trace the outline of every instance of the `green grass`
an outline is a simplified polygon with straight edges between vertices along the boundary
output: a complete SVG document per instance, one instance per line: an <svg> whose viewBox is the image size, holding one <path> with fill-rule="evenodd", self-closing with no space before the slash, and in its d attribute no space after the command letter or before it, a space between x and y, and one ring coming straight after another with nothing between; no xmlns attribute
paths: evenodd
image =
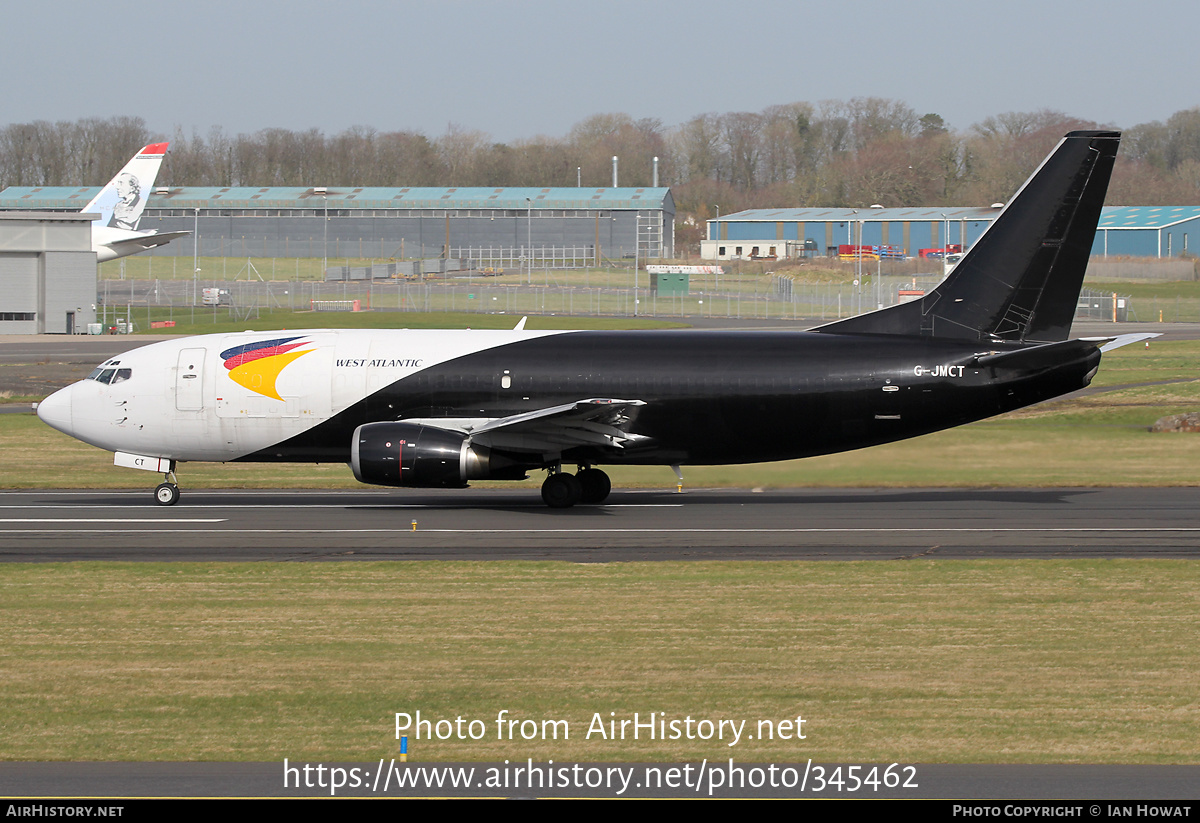
<svg viewBox="0 0 1200 823"><path fill-rule="evenodd" d="M1087 288L1126 295L1136 298L1155 298L1166 300L1177 298L1200 299L1200 281L1156 281L1088 281L1083 285ZM1146 321L1151 318L1141 318Z"/></svg>
<svg viewBox="0 0 1200 823"><path fill-rule="evenodd" d="M260 319L230 320L228 310L197 312L198 318L194 323L187 320L189 312L177 309L171 314L164 310L151 310L148 319L145 312L134 309L134 317L138 324L138 334L167 334L188 335L250 331L326 328L345 329L512 329L521 318L520 314L486 314L482 313L369 311L357 312L295 312L285 311L263 312ZM594 317L536 316L529 318L526 328L548 330L569 329L643 329L684 328L686 324L667 321L626 317L616 318ZM174 317L176 326L164 329L149 328L149 321L169 318Z"/></svg>
<svg viewBox="0 0 1200 823"><path fill-rule="evenodd" d="M1194 403L1172 402L1159 406L1145 404L1094 411L1076 403L975 424L927 436L857 451L777 463L682 468L687 487L773 487L838 486L843 487L1200 485L1200 437L1183 434L1152 434L1146 429L1159 417L1200 408L1200 395L1195 384L1187 384ZM157 482L155 475L112 466L112 455L50 429L32 415L0 415L0 488L108 488L149 487ZM184 463L178 468L182 488L361 488L344 464L298 464ZM674 488L676 481L671 470L661 467L606 467L616 486ZM525 482L473 483L478 487L527 488L534 496L543 476L536 472Z"/></svg>
<svg viewBox="0 0 1200 823"><path fill-rule="evenodd" d="M919 560L891 563L682 563L0 564L0 676L6 691L0 722L0 760L370 760L395 754L394 713L485 720L490 734L484 741L411 741L414 761L523 759L661 761L732 757L739 761L1197 763L1200 689L1200 565L1175 560ZM1199 341L1127 347L1106 355L1096 384L1136 387L1047 404L951 431L859 452L759 466L684 468L688 486L859 485L1200 485L1200 437L1147 433L1157 416L1200 407ZM56 433L30 415L1 415L0 476L8 487L145 487L157 482L155 475L113 468L110 455ZM591 716L613 712L746 721L806 718L806 741L746 741L731 749L720 742L584 740ZM345 466L185 464L180 470L183 487L358 487ZM516 719L568 720L572 738L556 742L495 740L493 719L502 708ZM674 486L669 469L615 469L617 484Z"/></svg>
<svg viewBox="0 0 1200 823"><path fill-rule="evenodd" d="M199 257L200 279L225 281L262 278L269 281L324 281L324 263L323 258L250 258L255 270L248 269L246 257ZM720 280L736 290L743 281L750 290L771 271L790 275L802 282L849 282L855 278L855 265L820 258L802 262L782 261L757 262L735 261L721 263L725 273ZM531 284L537 286L546 284L616 288L632 287L634 261L626 260L621 263L578 269L535 269L531 272L512 266L503 275L482 277L476 282L503 285ZM138 255L99 264L99 275L102 280L117 281L129 279L144 280L191 281L193 260L189 257L158 257ZM394 259L330 257L328 267L361 267L398 262ZM707 288L719 282L709 275L694 275L691 280L699 287ZM905 274L913 267L887 263L883 270L884 275ZM713 262L694 259L661 262L690 265L703 265ZM443 278L429 275L429 282L444 282ZM867 267L867 277L875 273L874 263ZM640 274L642 285L648 283L644 269Z"/></svg>
<svg viewBox="0 0 1200 823"><path fill-rule="evenodd" d="M1200 322L1200 281L1102 282L1089 282L1084 284L1088 288L1130 297L1128 319L1146 322Z"/></svg>
<svg viewBox="0 0 1200 823"><path fill-rule="evenodd" d="M16 760L370 760L395 754L394 712L486 721L490 735L483 741L410 741L414 760L714 760L765 761L1196 763L1200 736L1200 647L1194 640L1200 605L1200 565L1184 561L916 561L900 563L639 563L600 565L554 563L92 564L5 565L0 570L0 619L7 628L0 655L6 702L0 725L0 758ZM807 740L722 742L584 739L592 713L746 720L806 719ZM494 719L503 708L515 719L567 719L569 741L496 741Z"/></svg>
<svg viewBox="0 0 1200 823"><path fill-rule="evenodd" d="M1047 403L997 418L919 438L858 451L777 463L707 467L684 467L685 484L690 487L891 486L1001 486L1200 485L1200 438L1183 434L1151 434L1147 429L1161 416L1200 410L1200 340L1129 346L1106 354L1094 385L1133 387ZM0 485L9 488L40 488L70 485L89 488L150 486L154 475L113 467L111 455L54 431L30 415L0 415ZM352 488L359 486L345 465L229 464L183 463L179 472L183 488ZM672 488L676 481L669 469L658 467L616 467L609 470L615 485ZM534 494L542 476L539 472L523 483L495 483L502 487L526 487ZM450 322L444 318L426 319L432 326ZM466 322L495 316L464 316ZM535 318L539 325L558 318Z"/></svg>
<svg viewBox="0 0 1200 823"><path fill-rule="evenodd" d="M1092 387L1101 387L1168 380L1200 380L1200 340L1160 342L1152 339L1148 345L1141 343L1132 344L1104 354L1099 372L1092 382Z"/></svg>

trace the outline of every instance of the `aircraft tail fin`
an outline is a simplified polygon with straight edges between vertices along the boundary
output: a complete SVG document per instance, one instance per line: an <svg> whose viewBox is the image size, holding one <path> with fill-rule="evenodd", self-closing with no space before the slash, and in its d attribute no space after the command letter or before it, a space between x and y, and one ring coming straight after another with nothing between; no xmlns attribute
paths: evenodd
<svg viewBox="0 0 1200 823"><path fill-rule="evenodd" d="M1014 196L938 288L918 300L824 325L813 331L833 333L905 335L988 341L1053 342L1068 338L1121 134L1113 131L1076 131L1068 133Z"/></svg>
<svg viewBox="0 0 1200 823"><path fill-rule="evenodd" d="M136 229L147 199L151 192L168 145L164 142L144 146L82 211L101 214L101 217L92 224L130 230Z"/></svg>

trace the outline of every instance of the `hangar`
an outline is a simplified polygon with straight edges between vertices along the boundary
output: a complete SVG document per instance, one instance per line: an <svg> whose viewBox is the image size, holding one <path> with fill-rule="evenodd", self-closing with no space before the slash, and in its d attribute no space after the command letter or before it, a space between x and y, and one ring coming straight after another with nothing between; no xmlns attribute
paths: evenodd
<svg viewBox="0 0 1200 823"><path fill-rule="evenodd" d="M92 221L97 215L28 212L0 214L0 334L81 333L95 320L97 258L92 246Z"/></svg>
<svg viewBox="0 0 1200 823"><path fill-rule="evenodd" d="M871 245L900 247L906 256L917 256L920 249L973 244L1000 211L1000 206L984 208L814 208L746 210L707 221L707 239L702 242L702 258L711 259L785 258L816 254L836 255L838 245ZM1109 207L1103 209L1091 252L1097 256L1175 257L1192 253L1200 231L1200 207Z"/></svg>
<svg viewBox="0 0 1200 823"><path fill-rule="evenodd" d="M1107 207L1102 212L1093 249L1093 255L1110 256L1173 257L1192 255L1200 236L1200 207L1143 207Z"/></svg>
<svg viewBox="0 0 1200 823"><path fill-rule="evenodd" d="M921 248L940 248L954 244L968 246L974 242L999 212L999 208L876 208L844 208L755 209L739 212L708 221L707 239L702 242L701 256L706 259L782 258L809 255L836 255L838 245L877 245L900 247L909 256L916 256Z"/></svg>
<svg viewBox="0 0 1200 823"><path fill-rule="evenodd" d="M476 260L479 265L513 265L524 256L558 267L593 265L602 258L656 258L673 256L675 207L669 188L544 188L224 187L160 187L150 196L139 228L199 232L199 255L236 257L385 258L453 257ZM9 187L0 193L0 210L27 209L66 211L83 207L99 189L91 187ZM195 245L186 238L148 252L157 256L192 256Z"/></svg>

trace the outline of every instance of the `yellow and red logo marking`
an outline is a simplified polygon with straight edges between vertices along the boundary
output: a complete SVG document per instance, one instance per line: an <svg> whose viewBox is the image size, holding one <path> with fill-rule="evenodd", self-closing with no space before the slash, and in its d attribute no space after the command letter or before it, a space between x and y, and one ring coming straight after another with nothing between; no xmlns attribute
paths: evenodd
<svg viewBox="0 0 1200 823"><path fill-rule="evenodd" d="M221 353L225 367L233 381L256 393L278 400L283 400L276 390L276 381L283 368L296 359L312 350L296 351L308 342L299 337L290 337L251 343L229 349Z"/></svg>

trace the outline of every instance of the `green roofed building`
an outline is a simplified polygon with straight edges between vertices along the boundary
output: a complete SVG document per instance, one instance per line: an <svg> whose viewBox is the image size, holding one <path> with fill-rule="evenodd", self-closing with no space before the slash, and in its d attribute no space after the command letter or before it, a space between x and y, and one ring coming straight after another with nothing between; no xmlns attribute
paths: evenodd
<svg viewBox="0 0 1200 823"><path fill-rule="evenodd" d="M532 259L534 265L592 265L596 259L673 257L675 206L669 188L525 188L181 187L154 189L138 228L165 231L199 231L199 255L246 257L399 258L451 257L475 260L479 266L516 266L521 259ZM95 187L9 187L0 193L0 210L71 211L81 209L100 189ZM187 237L147 253L159 256L193 256L194 239Z"/></svg>

